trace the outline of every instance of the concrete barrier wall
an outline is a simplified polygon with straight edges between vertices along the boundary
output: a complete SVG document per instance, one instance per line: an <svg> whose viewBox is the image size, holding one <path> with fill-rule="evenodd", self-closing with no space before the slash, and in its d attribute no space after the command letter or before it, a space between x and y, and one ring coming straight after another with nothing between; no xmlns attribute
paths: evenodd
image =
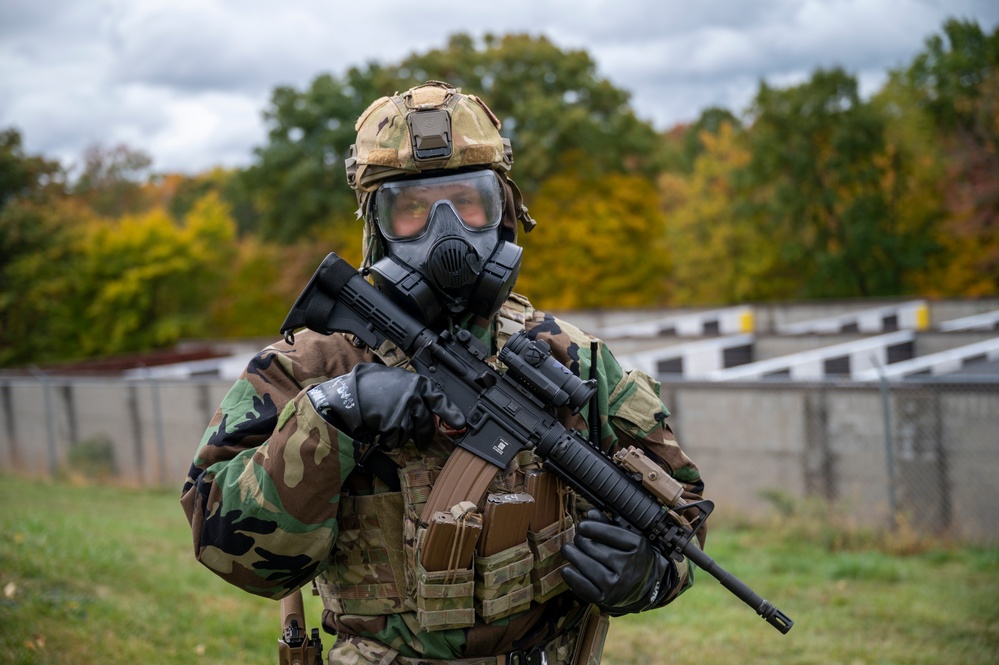
<svg viewBox="0 0 999 665"><path fill-rule="evenodd" d="M89 441L106 440L112 444L116 480L129 485L147 485L180 488L208 422L230 386L229 381L128 381L112 379L70 379L50 378L44 381L28 379L0 380L0 466L7 471L37 475L51 475L68 471L71 448Z"/></svg>
<svg viewBox="0 0 999 665"><path fill-rule="evenodd" d="M954 522L961 525L961 533L971 536L983 535L993 540L999 535L999 450L999 394L947 394L942 398L941 410L948 415L943 428L943 436L949 447L947 469L952 494L951 498Z"/></svg>
<svg viewBox="0 0 999 665"><path fill-rule="evenodd" d="M918 530L984 542L999 541L999 416L999 384L923 383L892 385L887 397L892 446L890 462L886 445L884 400L878 385L832 384L769 384L762 382L732 386L690 382L663 384L664 399L674 413L670 420L679 439L702 470L708 496L716 502L718 514L767 516L774 508L765 496L775 490L797 498L813 496L837 501L858 525L878 527L893 524L893 506Z"/></svg>
<svg viewBox="0 0 999 665"><path fill-rule="evenodd" d="M805 486L802 470L804 415L802 394L768 391L751 391L729 388L698 389L672 386L663 397L674 415L670 419L678 439L701 470L709 498L714 499L718 513L764 515L770 507L761 496L762 491L777 489L783 490L794 496L805 496Z"/></svg>
<svg viewBox="0 0 999 665"><path fill-rule="evenodd" d="M999 413L999 384L916 383L891 386L888 402L892 433L891 475L885 444L885 414L879 385L766 383L727 384L682 382L663 384L664 399L674 415L669 419L678 437L703 472L709 497L716 502L719 514L765 517L774 507L763 495L776 490L797 498L812 496L833 500L844 507L858 524L887 527L892 521L892 500L916 527L937 533L946 531L966 540L991 541L999 539ZM46 476L66 471L71 448L98 438L112 442L116 478L120 483L180 489L205 428L231 384L227 381L140 381L52 378L0 378L0 467L5 472Z"/></svg>

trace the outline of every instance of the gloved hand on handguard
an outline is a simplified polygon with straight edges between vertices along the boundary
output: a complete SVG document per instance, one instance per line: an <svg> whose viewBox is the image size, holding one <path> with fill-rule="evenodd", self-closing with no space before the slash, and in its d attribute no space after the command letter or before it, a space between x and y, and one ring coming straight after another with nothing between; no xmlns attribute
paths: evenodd
<svg viewBox="0 0 999 665"><path fill-rule="evenodd" d="M595 604L605 613L616 615L638 612L652 607L666 594L670 593L677 582L677 571L671 560L655 549L643 535L613 523L601 511L592 509L577 526L574 542L562 545L562 552L570 565L562 569L562 576L570 588L583 601Z"/></svg>

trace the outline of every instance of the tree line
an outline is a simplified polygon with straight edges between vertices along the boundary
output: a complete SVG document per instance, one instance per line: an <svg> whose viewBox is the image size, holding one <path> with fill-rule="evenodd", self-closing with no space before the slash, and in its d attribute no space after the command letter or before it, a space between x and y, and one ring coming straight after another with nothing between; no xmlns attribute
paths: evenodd
<svg viewBox="0 0 999 665"><path fill-rule="evenodd" d="M326 252L335 251L356 264L360 258L360 225L343 167L357 118L372 100L430 79L446 80L486 99L514 144L516 179L539 226L521 237L526 261L518 287L540 307L552 309L700 305L784 299L910 295L930 297L995 295L999 289L999 32L987 33L976 22L951 19L909 63L890 71L883 87L865 100L854 76L841 68L819 69L801 84L777 88L762 82L747 109L706 108L695 122L660 131L634 113L627 92L600 76L586 51L561 49L542 36L452 36L446 45L389 65L372 62L337 75L324 72L304 88L277 87L263 112L268 132L248 167L191 174L157 174L148 155L132 146L91 147L76 170L26 151L16 128L0 130L0 367L149 350L190 338L273 335L299 290Z"/></svg>

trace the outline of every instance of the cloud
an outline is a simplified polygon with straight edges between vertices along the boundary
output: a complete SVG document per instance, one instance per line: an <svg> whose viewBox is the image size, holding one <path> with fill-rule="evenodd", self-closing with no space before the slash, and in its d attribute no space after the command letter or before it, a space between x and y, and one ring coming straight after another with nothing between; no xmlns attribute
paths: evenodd
<svg viewBox="0 0 999 665"><path fill-rule="evenodd" d="M469 2L420 5L401 0L354 3L300 0L279 7L269 0L102 0L98 2L38 0L0 3L0 127L16 126L22 130L28 150L70 161L88 144L125 142L154 154L156 169L197 171L218 164L246 164L266 137L261 115L276 85L307 86L319 72L339 74L372 61L393 63L412 53L445 46L448 36L460 31L476 36L517 32L546 36L562 48L585 49L596 61L600 74L628 91L638 114L662 128L696 118L705 107L722 106L738 113L745 109L762 79L781 85L805 80L817 67L841 66L857 76L866 92L877 89L888 68L905 64L949 15L973 17L991 31L999 20L999 3L976 0L737 0L694 3L678 0L548 0L509 0L502 5Z"/></svg>
<svg viewBox="0 0 999 665"><path fill-rule="evenodd" d="M211 90L264 93L290 72L296 79L301 72L314 70L323 42L331 38L330 30L317 19L293 5L279 12L236 11L219 3L166 3L154 2L137 5L136 9L116 19L110 27L114 54L111 76L117 82L124 84L139 83L198 93Z"/></svg>
<svg viewBox="0 0 999 665"><path fill-rule="evenodd" d="M922 46L926 36L938 31L946 15L937 4L916 0L884 0L880 2L853 0L764 3L740 14L742 21L706 21L662 39L638 39L594 48L604 70L620 85L636 91L635 105L662 127L678 120L692 120L707 106L721 106L738 113L745 109L763 79L774 85L792 85L804 81L818 68L842 67L859 79L866 94L876 90L884 80L889 68L904 66Z"/></svg>
<svg viewBox="0 0 999 665"><path fill-rule="evenodd" d="M248 137L256 138L262 135L263 129L259 106L255 100L243 96L209 92L199 96L170 104L167 110L165 122L147 139L150 151L158 156L161 167L170 170L181 170L190 158L190 146L197 146L206 165L236 166L245 164L249 159Z"/></svg>

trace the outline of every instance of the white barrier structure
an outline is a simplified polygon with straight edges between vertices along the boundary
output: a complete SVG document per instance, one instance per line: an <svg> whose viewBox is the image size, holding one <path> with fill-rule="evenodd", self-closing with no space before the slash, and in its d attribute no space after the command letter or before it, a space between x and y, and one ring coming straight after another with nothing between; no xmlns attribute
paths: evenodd
<svg viewBox="0 0 999 665"><path fill-rule="evenodd" d="M638 337L728 335L754 332L754 312L751 306L746 305L707 311L673 315L655 320L609 326L600 330L598 336L605 340Z"/></svg>
<svg viewBox="0 0 999 665"><path fill-rule="evenodd" d="M743 334L708 339L680 344L658 349L619 356L618 360L625 369L639 369L654 377L666 375L688 379L703 379L713 372L745 363L752 359L754 336L749 334Z"/></svg>
<svg viewBox="0 0 999 665"><path fill-rule="evenodd" d="M234 355L148 367L143 367L126 370L121 374L124 378L140 380L179 380L195 378L216 378L230 380L236 380L256 353L244 353Z"/></svg>
<svg viewBox="0 0 999 665"><path fill-rule="evenodd" d="M974 363L982 362L999 361L999 337L992 339L910 359L884 367L868 369L857 373L854 378L859 381L873 381L882 378L898 380L920 375L936 376L955 372Z"/></svg>
<svg viewBox="0 0 999 665"><path fill-rule="evenodd" d="M929 308L925 300L917 300L904 303L873 308L850 313L798 322L776 325L776 332L780 334L841 333L851 332L870 333L892 332L898 330L926 330L929 325Z"/></svg>
<svg viewBox="0 0 999 665"><path fill-rule="evenodd" d="M913 357L915 331L904 330L896 332L792 354L711 372L706 378L715 381L737 381L768 379L805 380L820 380L828 378L855 378L866 370L887 366Z"/></svg>
<svg viewBox="0 0 999 665"><path fill-rule="evenodd" d="M938 327L939 330L948 332L953 331L999 330L999 310L994 310L989 312L968 316L941 322Z"/></svg>

